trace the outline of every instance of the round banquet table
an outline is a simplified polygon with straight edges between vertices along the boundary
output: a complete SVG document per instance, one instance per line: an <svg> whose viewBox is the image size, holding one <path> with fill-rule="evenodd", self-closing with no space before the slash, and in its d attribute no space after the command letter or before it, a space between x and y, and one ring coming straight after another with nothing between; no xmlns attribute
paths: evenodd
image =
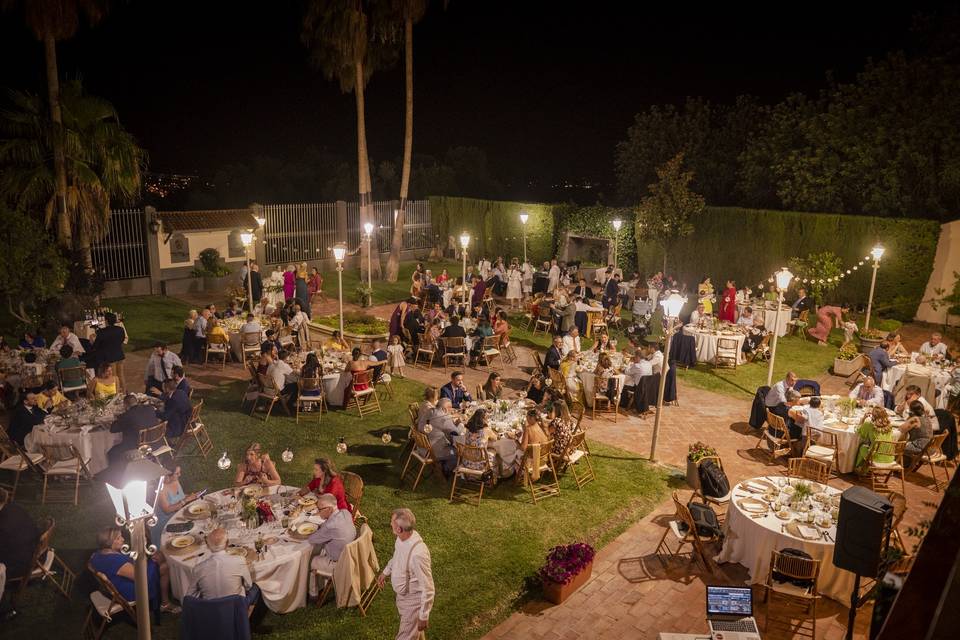
<svg viewBox="0 0 960 640"><path fill-rule="evenodd" d="M34 427L24 440L26 450L31 453L37 453L41 452L40 444L65 447L73 445L84 459L88 460L87 467L91 474L96 475L108 467L108 451L122 441L122 434L109 432L109 425L88 425L77 428L73 427L62 429L46 422Z"/></svg>
<svg viewBox="0 0 960 640"><path fill-rule="evenodd" d="M863 415L863 408L857 408L851 417L841 417L834 408L826 407L824 411L824 423L819 429L825 432L834 434L837 440L838 454L838 471L842 473L850 473L854 471L858 451L861 443L857 431ZM894 427L892 434L893 439L899 439L900 432L896 427L903 423L902 419L897 416L891 411L886 410ZM828 399L827 404L831 404Z"/></svg>
<svg viewBox="0 0 960 640"><path fill-rule="evenodd" d="M949 395L944 388L951 383L951 374L941 368L914 364L899 364L884 371L881 384L882 389L893 393L897 390L898 384L904 376L909 375L910 383L917 384L921 389L921 395L934 407L940 409L946 409ZM897 394L900 398L895 398L895 402L902 401L903 392ZM940 390L940 396L936 397L936 390Z"/></svg>
<svg viewBox="0 0 960 640"><path fill-rule="evenodd" d="M763 319L765 328L769 331L773 331L776 321L776 302L768 301L753 301L749 303L738 302L737 306L738 310L738 317L748 305L754 312L754 317ZM791 321L792 308L783 304L781 308L778 336L782 337L786 334L789 322ZM814 317L810 326L814 326L817 323Z"/></svg>
<svg viewBox="0 0 960 640"><path fill-rule="evenodd" d="M578 373L582 383L582 387L585 399L585 406L592 409L595 392L595 374L591 371L586 370ZM618 374L615 376L619 381L619 391L615 402L619 405L620 398L626 378L625 374Z"/></svg>
<svg viewBox="0 0 960 640"><path fill-rule="evenodd" d="M715 559L718 563L737 562L747 567L753 584L766 582L772 551L793 548L806 552L815 560L820 560L820 571L818 581L818 593L842 603L848 601L853 588L854 574L834 566L832 561L836 531L836 524L832 522L828 527L822 528L811 524L803 526L817 532L814 539L806 539L799 534L797 515L792 513L789 520L781 520L771 509L764 513L751 511L750 499L758 500L763 492L751 492L746 488L747 483L777 486L778 481L787 480L781 477L767 476L744 481L734 487L724 527L725 533L724 546ZM825 492L832 498L841 494L839 489L804 480L819 492Z"/></svg>
<svg viewBox="0 0 960 640"><path fill-rule="evenodd" d="M279 517L275 522L265 523L256 529L241 528L233 510L225 512L235 494L232 488L205 495L202 500L217 505L219 522L228 532L229 544L248 549L247 562L253 581L259 586L265 603L274 613L288 613L305 605L312 545L305 540L298 540L282 529ZM172 539L183 534L164 531L161 536L161 547L169 565L171 590L174 597L181 600L193 583L193 567L211 556L209 550L202 541L204 535L215 528L214 520L209 517L191 518L188 512L192 505L186 505L170 518L168 525L192 522L193 526L186 534L194 536L198 541L184 549L174 550L169 544ZM267 547L262 559L257 559L254 549L255 540L261 532L265 538L276 537L281 541ZM299 488L286 486L266 488L266 500L279 499L278 493L294 494ZM321 525L323 518L302 513L291 519L291 526L308 521ZM279 505L275 505L275 513L279 515Z"/></svg>
<svg viewBox="0 0 960 640"><path fill-rule="evenodd" d="M696 357L698 362L713 363L715 359L720 338L728 338L736 340L737 363L742 365L743 359L742 347L745 339L745 335L738 332L734 332L729 335L707 330L701 330L694 327L683 327L683 335L692 336L695 340Z"/></svg>

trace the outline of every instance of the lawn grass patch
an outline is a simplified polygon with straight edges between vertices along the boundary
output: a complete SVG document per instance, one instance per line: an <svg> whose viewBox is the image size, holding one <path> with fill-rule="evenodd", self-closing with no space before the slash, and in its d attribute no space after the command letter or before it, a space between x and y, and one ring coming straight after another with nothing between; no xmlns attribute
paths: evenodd
<svg viewBox="0 0 960 640"><path fill-rule="evenodd" d="M180 344L183 333L183 323L191 308L189 304L178 299L165 296L135 296L137 297L109 298L103 300L103 305L120 312L130 340L126 346L128 352L152 347L158 341L174 344Z"/></svg>

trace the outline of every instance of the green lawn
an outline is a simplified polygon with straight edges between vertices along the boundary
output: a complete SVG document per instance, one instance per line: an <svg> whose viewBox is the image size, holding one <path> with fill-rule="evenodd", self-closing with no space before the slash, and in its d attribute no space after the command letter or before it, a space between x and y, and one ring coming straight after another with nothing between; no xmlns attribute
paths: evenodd
<svg viewBox="0 0 960 640"><path fill-rule="evenodd" d="M102 300L102 305L121 312L129 336L128 351L132 351L152 347L156 341L164 341L172 344L181 342L183 322L191 308L189 304L178 299L164 296L142 296L138 297L110 298Z"/></svg>
<svg viewBox="0 0 960 640"><path fill-rule="evenodd" d="M396 400L384 402L385 414L362 419L340 412L324 415L320 427L313 418L296 425L290 417L271 418L266 427L260 418L250 418L237 410L243 383L226 384L206 394L203 417L215 443L215 455L226 449L234 461L239 460L245 445L258 439L277 461L284 484L306 484L314 456L330 455L339 467L359 473L367 484L361 507L374 530L376 551L382 565L389 559L394 544L388 525L390 510L400 506L411 507L418 517L418 526L431 550L438 593L429 634L430 639L476 639L532 596L528 584L550 546L583 539L601 547L666 498L670 480L667 473L628 453L590 442L598 480L579 491L570 479L562 478L560 496L533 505L522 489L507 481L486 494L480 507L447 503L449 485L439 477L427 477L415 493L397 483L407 429L406 404L420 397L423 386L408 380L395 381ZM275 638L392 638L397 620L389 588L376 599L365 620L354 610L339 611L329 604L322 609L306 608L285 616L268 617ZM81 568L91 550L96 529L112 522L111 510L102 484L83 490L81 507L34 503L30 485L19 496L34 516L53 515L59 521L53 545L72 567ZM5 638L76 636L85 615L88 588L80 581L70 604L41 583L31 586L20 605L20 616L4 625ZM185 487L188 491L229 486L234 474L217 470L214 455L207 459L188 458L183 461ZM178 620L164 615L154 637L177 638ZM108 631L107 638L134 638L133 628L119 623ZM350 448L344 456L334 453L337 437L344 436ZM290 464L279 462L279 453L289 445L296 455ZM385 445L380 438L386 429L394 441Z"/></svg>
<svg viewBox="0 0 960 640"><path fill-rule="evenodd" d="M373 280L373 304L377 305L401 301L409 296L412 274L417 264L413 262L401 262L397 282L391 283ZM355 290L361 281L360 269L346 269L343 273L343 288L344 302L356 302ZM434 277L439 276L443 268L448 269L448 273L453 279L462 275L462 263L454 261L432 262L423 261L424 267L431 270ZM325 295L333 297L337 296L337 273L332 270L323 273ZM386 257L382 257L381 264L382 268L386 268Z"/></svg>

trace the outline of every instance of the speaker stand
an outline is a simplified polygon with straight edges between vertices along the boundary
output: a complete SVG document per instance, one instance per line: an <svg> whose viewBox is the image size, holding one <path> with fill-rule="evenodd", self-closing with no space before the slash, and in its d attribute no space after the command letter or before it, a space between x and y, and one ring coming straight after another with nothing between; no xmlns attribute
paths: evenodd
<svg viewBox="0 0 960 640"><path fill-rule="evenodd" d="M848 617L848 624L846 632L845 640L853 640L853 633L857 609L859 605L859 595L861 574L855 574L855 579L851 597L850 607Z"/></svg>

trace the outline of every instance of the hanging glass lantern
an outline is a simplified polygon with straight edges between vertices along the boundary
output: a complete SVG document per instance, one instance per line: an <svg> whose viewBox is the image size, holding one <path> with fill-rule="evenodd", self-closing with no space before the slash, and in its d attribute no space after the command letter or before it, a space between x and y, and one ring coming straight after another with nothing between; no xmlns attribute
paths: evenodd
<svg viewBox="0 0 960 640"><path fill-rule="evenodd" d="M340 436L337 443L336 448L337 453L342 454L346 454L348 447L344 437Z"/></svg>
<svg viewBox="0 0 960 640"><path fill-rule="evenodd" d="M288 463L292 461L294 457L292 450L288 447L281 453L281 458L283 462Z"/></svg>
<svg viewBox="0 0 960 640"><path fill-rule="evenodd" d="M217 463L218 469L225 470L229 469L232 463L225 450Z"/></svg>

